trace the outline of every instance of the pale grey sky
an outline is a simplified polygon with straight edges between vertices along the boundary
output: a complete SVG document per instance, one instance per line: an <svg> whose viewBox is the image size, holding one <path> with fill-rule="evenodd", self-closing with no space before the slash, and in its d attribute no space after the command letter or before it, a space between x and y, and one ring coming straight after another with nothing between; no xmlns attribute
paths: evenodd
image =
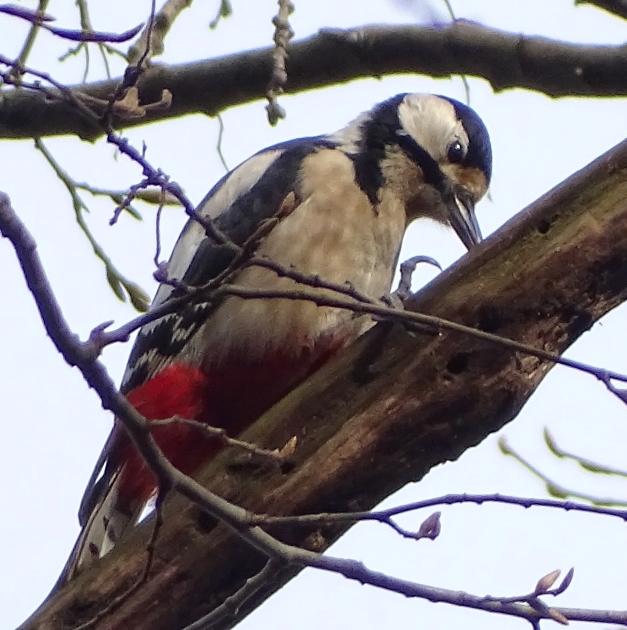
<svg viewBox="0 0 627 630"><path fill-rule="evenodd" d="M57 578L78 532L76 513L81 494L112 422L78 373L65 365L46 337L8 242L0 242L3 300L0 333L0 480L1 630L13 628L36 608ZM539 577L554 569L576 567L575 581L558 602L567 606L624 608L625 537L627 525L618 520L535 509L462 506L443 510L442 533L437 541L408 542L373 524L362 524L341 540L330 552L363 560L370 567L415 581L482 594L511 595L531 591ZM625 100L552 99L516 90L495 96L485 81L471 80L471 103L490 129L494 151L493 201L481 202L478 213L484 234L491 232L527 204L627 136ZM1 186L35 236L64 312L74 329L83 336L101 321L115 319L119 324L133 315L129 307L118 303L105 286L103 271L74 223L69 196L29 142L5 142L0 148ZM616 480L593 479L550 456L542 444L541 428L548 425L564 447L625 469L626 409L591 378L557 367L516 420L502 431L513 444L565 485L627 500L627 487ZM300 628L382 627L446 629L457 626L487 630L522 628L522 621L403 598L310 570L300 576L252 615L240 628L290 630L297 622ZM266 124L263 102L225 113L224 153L231 167L263 147L288 138L334 131L376 102L403 91L429 91L465 99L461 80L434 81L414 75L363 81L280 100L289 116L274 129ZM627 39L627 25L591 7L572 7L572 0L455 0L456 15L504 29L580 42L619 43ZM215 120L196 116L130 131L127 135L138 147L145 140L150 160L182 185L197 202L224 172L215 151L218 125ZM181 62L270 44L275 0L233 2L235 15L211 32L205 27L217 10L217 0L183 13L168 39L164 62ZM494 492L544 497L543 485L498 452L494 437L387 500L387 505L455 492ZM298 39L325 27L346 27L372 23L413 23L423 18L405 1L319 0L297 3L292 23ZM108 228L111 206L92 200L89 222L118 267L152 292L153 211L145 209L143 225L124 217L115 228ZM104 187L122 187L139 179L138 169L100 140L94 147L71 137L46 141L60 162L76 179ZM568 356L627 372L626 311L618 308L571 349ZM407 237L404 254L428 253L447 265L464 253L455 236L436 226L417 224ZM91 2L94 28L120 32L144 20L151 2ZM44 34L30 64L54 72L56 79L77 83L83 74L83 62L79 58L58 66L55 60L68 46ZM26 29L15 20L0 15L3 54L17 53ZM62 26L76 26L74 3L51 1L49 11ZM129 346L108 348L103 359L119 381ZM164 222L164 236L171 245L184 220L182 211L169 210ZM93 79L103 75L97 54L92 54ZM406 518L415 527L428 513ZM422 269L423 282L435 273Z"/></svg>

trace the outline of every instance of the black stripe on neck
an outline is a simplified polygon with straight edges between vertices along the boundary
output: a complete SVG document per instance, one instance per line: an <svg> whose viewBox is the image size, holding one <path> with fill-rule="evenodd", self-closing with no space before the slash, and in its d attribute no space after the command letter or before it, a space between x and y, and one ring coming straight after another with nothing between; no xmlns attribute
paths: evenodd
<svg viewBox="0 0 627 630"><path fill-rule="evenodd" d="M434 159L410 136L404 132L398 116L398 108L407 94L399 94L376 107L372 112L372 116L363 123L361 129L361 140L356 154L350 155L354 164L356 182L374 206L379 204L378 192L385 183L381 165L390 147L395 145L401 148L406 155L422 169L425 181L440 191L447 189L447 179Z"/></svg>

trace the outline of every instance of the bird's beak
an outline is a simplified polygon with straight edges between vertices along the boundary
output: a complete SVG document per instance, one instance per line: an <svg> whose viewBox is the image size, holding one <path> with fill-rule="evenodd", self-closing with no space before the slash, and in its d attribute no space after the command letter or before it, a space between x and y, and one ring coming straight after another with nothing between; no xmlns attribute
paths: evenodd
<svg viewBox="0 0 627 630"><path fill-rule="evenodd" d="M468 250L479 243L482 239L481 232L475 214L475 205L474 200L467 191L461 190L449 196L447 203L450 224Z"/></svg>

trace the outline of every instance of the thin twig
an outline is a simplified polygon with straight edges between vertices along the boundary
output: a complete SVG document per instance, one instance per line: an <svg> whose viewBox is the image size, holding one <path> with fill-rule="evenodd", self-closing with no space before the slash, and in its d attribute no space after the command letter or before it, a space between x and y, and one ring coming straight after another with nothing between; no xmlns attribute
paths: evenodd
<svg viewBox="0 0 627 630"><path fill-rule="evenodd" d="M343 308L358 313L370 314L382 318L409 324L427 325L437 332L446 330L458 332L548 361L575 369L592 375L606 384L607 379L627 382L627 375L596 367L560 356L516 341L427 314L405 311L383 306L328 296L305 288L296 290L261 290L235 285L223 285L214 291L216 296L229 295L247 299L286 299L310 301L320 306Z"/></svg>
<svg viewBox="0 0 627 630"><path fill-rule="evenodd" d="M33 26L22 50L21 55L16 62L17 67L21 65L20 60L24 61L32 49L37 32L32 29L43 29L63 39L81 42L96 42L119 43L127 41L136 35L141 29L142 24L122 33L97 32L90 30L78 30L55 27L49 23L55 19L44 13L40 6L47 6L48 2L44 0L40 0L39 8L35 12L16 5L0 5L0 13L8 14L29 21Z"/></svg>
<svg viewBox="0 0 627 630"><path fill-rule="evenodd" d="M38 71L29 67L21 66L19 71L23 74L29 74L48 83L56 89L56 92L46 88L38 81L31 84L26 84L20 79L15 79L10 72L3 73L2 78L8 84L30 89L36 92L42 93L48 98L52 100L62 100L73 107L73 114L79 114L83 119L88 121L93 124L97 121L94 113L85 103L82 99L83 96L80 91L74 90L55 80L50 74ZM10 68L14 68L17 62L11 60L0 53L0 64L8 66Z"/></svg>
<svg viewBox="0 0 627 630"><path fill-rule="evenodd" d="M286 459L279 451L266 449L245 441L230 437L227 433L225 429L208 425L202 422L196 420L175 416L176 417L160 420L150 420L149 424L150 428L178 423L193 427L211 437L224 446L238 448L257 456L266 458L277 464L285 463Z"/></svg>
<svg viewBox="0 0 627 630"><path fill-rule="evenodd" d="M627 502L609 498L602 498L566 488L548 477L548 476L512 448L503 436L498 442L500 450L504 454L512 457L544 483L549 494L553 496L565 499L571 497L588 501L595 506L627 506Z"/></svg>
<svg viewBox="0 0 627 630"><path fill-rule="evenodd" d="M77 187L74 181L55 159L41 139L37 138L34 145L42 154L57 176L66 188L71 198L77 224L89 242L95 255L104 264L107 281L114 293L120 300L125 301L127 295L134 308L141 312L147 312L149 299L145 292L135 283L119 271L94 236L88 226L83 215L90 210L77 192Z"/></svg>
<svg viewBox="0 0 627 630"><path fill-rule="evenodd" d="M464 494L451 494L393 507L384 510L337 513L323 513L289 516L249 515L249 522L253 525L288 525L309 526L313 525L373 521L388 525L390 520L397 516L424 509L445 505L497 503L501 504L518 506L527 509L531 507L541 507L572 512L588 513L603 516L613 516L627 522L627 510L576 503L569 501L551 499L518 497L498 494Z"/></svg>
<svg viewBox="0 0 627 630"><path fill-rule="evenodd" d="M172 181L159 169L155 169L142 154L129 143L127 139L121 137L112 131L107 134L107 141L117 147L122 153L141 166L147 185L157 186L169 193L180 202L188 216L198 222L204 229L208 237L217 243L229 246L237 252L241 249L216 227L214 222L199 213L178 184Z"/></svg>
<svg viewBox="0 0 627 630"><path fill-rule="evenodd" d="M100 610L84 623L71 629L73 630L89 630L103 619L104 619L125 602L147 582L153 562L158 536L163 524L163 520L162 507L163 497L161 493L157 499L155 509L155 517L151 534L148 544L146 546L146 559L141 573L129 588L109 602L105 607Z"/></svg>
<svg viewBox="0 0 627 630"><path fill-rule="evenodd" d="M470 105L470 88L468 80L465 74L459 74L465 91L465 100L467 105ZM451 0L443 0L450 18L453 23L457 19L453 8Z"/></svg>
<svg viewBox="0 0 627 630"><path fill-rule="evenodd" d="M218 137L216 145L216 150L223 166L226 172L230 170L226 161L223 151L223 147L222 145L223 141L223 137L225 128L223 118L221 114L218 114L217 117L219 128L218 133Z"/></svg>
<svg viewBox="0 0 627 630"><path fill-rule="evenodd" d="M134 66L136 66L139 72L134 73L135 80L131 85L135 85L141 71L147 64L153 52L153 38L156 22L156 0L151 0L151 8L147 26L144 32L145 36L143 43L144 45L143 50L140 49L140 54L136 63L129 62L129 66L127 70Z"/></svg>
<svg viewBox="0 0 627 630"><path fill-rule="evenodd" d="M99 326L99 336L94 338L94 352L98 353L108 344L126 341L132 332L144 325L175 311L183 305L195 300L210 301L226 296L235 296L245 299L284 299L313 302L319 306L344 309L357 313L371 315L383 320L394 321L410 326L418 326L420 330L428 329L439 333L445 330L457 332L550 362L592 375L609 387L612 380L627 382L627 375L597 367L574 360L513 340L431 315L403 310L376 303L361 295L349 286L329 283L315 276L308 276L295 270L285 269L273 262L263 258L253 258L250 263L268 268L303 285L297 289L263 290L232 284L223 283L224 278L220 276L221 285L211 282L209 287L187 287L181 283L161 277L160 281L187 291L186 295L170 299L147 313L110 332ZM320 287L338 295L320 292Z"/></svg>
<svg viewBox="0 0 627 630"><path fill-rule="evenodd" d="M220 0L220 4L216 16L209 24L209 28L213 30L217 27L220 21L227 18L231 16L233 12L230 0Z"/></svg>
<svg viewBox="0 0 627 630"><path fill-rule="evenodd" d="M590 459L586 458L565 450L561 448L547 428L545 428L543 433L545 443L549 449L556 457L570 460L576 462L580 467L589 472L597 474L627 478L627 470L612 467Z"/></svg>
<svg viewBox="0 0 627 630"><path fill-rule="evenodd" d="M41 20L32 22L27 36L13 66L11 73L14 78L19 81L20 76L29 56L33 48L37 36L40 31L41 24ZM38 6L36 10L36 14L43 16L49 4L49 0L39 0Z"/></svg>

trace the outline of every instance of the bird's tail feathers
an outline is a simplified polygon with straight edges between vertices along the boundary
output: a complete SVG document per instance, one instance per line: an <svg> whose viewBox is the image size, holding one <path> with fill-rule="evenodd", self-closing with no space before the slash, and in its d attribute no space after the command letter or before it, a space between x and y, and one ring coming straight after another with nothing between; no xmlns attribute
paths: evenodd
<svg viewBox="0 0 627 630"><path fill-rule="evenodd" d="M116 471L109 477L102 477L97 483L94 494L93 509L84 523L83 527L54 590L91 566L93 562L107 554L117 543L128 528L134 524L137 519L140 508L136 511L122 510L118 500L122 469Z"/></svg>

